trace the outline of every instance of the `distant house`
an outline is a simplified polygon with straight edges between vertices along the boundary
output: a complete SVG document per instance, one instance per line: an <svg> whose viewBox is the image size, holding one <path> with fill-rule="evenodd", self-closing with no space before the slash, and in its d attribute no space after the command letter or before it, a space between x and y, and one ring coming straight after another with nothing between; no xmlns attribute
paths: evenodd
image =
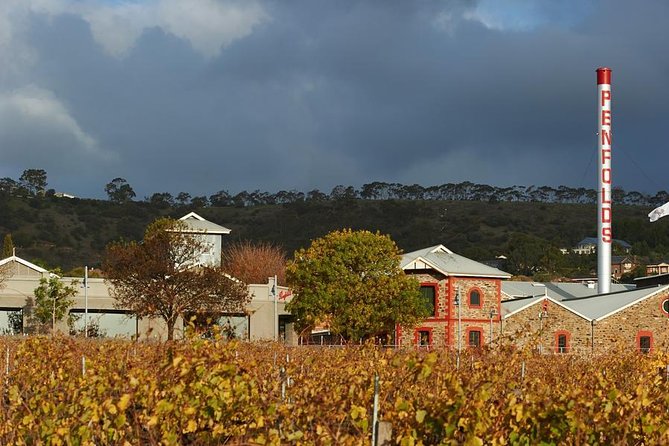
<svg viewBox="0 0 669 446"><path fill-rule="evenodd" d="M227 228L214 223L207 220L194 212L190 213L178 219L184 223L187 229L183 232L197 235L203 242L205 249L201 254L198 263L201 265L220 265L221 261L222 247L222 236L230 234L231 230Z"/></svg>
<svg viewBox="0 0 669 446"><path fill-rule="evenodd" d="M631 273L639 264L639 262L636 256L631 256L628 255L624 256L611 256L611 273L613 278L617 280L621 279L623 275Z"/></svg>
<svg viewBox="0 0 669 446"><path fill-rule="evenodd" d="M660 261L662 262L651 264L646 265L646 275L649 276L654 275L665 274L669 273L669 262L665 261Z"/></svg>
<svg viewBox="0 0 669 446"><path fill-rule="evenodd" d="M598 241L598 239L593 237L587 237L580 241L576 246L577 247L572 248L572 252L582 255L587 255L596 253ZM628 255L631 251L632 246L627 242L623 240L614 239L612 244L618 245Z"/></svg>

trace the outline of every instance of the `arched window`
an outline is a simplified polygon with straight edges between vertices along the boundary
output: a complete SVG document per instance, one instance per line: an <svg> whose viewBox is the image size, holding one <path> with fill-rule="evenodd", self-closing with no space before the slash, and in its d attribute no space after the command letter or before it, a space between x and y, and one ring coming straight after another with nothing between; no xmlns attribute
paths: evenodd
<svg viewBox="0 0 669 446"><path fill-rule="evenodd" d="M469 306L472 307L477 308L481 308L482 304L482 298L481 291L478 289L472 289L469 293Z"/></svg>

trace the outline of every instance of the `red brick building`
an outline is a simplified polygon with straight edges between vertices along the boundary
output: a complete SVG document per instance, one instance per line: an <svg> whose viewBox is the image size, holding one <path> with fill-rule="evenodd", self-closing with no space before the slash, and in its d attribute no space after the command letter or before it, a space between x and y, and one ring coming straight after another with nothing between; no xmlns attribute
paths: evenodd
<svg viewBox="0 0 669 446"><path fill-rule="evenodd" d="M402 259L401 266L406 273L415 276L421 284L421 290L425 304L431 311L432 315L415 328L397 327L396 334L396 344L401 345L413 345L429 347L443 347L464 348L468 346L479 347L489 344L499 326L501 310L501 280L510 278L510 274L464 257L454 253L442 245L438 245L421 250L405 254Z"/></svg>

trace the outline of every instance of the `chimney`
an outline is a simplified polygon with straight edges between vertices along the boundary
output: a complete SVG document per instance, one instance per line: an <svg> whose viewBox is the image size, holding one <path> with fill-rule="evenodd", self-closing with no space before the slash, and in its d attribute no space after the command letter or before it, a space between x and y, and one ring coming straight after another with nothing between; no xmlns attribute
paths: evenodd
<svg viewBox="0 0 669 446"><path fill-rule="evenodd" d="M612 193L611 144L612 137L611 132L612 125L611 102L612 97L611 86L611 68L597 68L597 111L598 131L597 135L598 161L598 243L597 247L598 265L598 294L609 293L611 280L611 248L613 236L612 231Z"/></svg>

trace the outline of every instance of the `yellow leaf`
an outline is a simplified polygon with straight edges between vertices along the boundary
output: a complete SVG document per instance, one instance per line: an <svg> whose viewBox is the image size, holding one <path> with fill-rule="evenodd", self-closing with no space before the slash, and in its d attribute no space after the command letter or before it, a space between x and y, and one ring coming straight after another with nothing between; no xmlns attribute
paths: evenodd
<svg viewBox="0 0 669 446"><path fill-rule="evenodd" d="M427 413L425 410L417 410L416 413L415 417L417 422L419 423L423 423L424 420Z"/></svg>
<svg viewBox="0 0 669 446"><path fill-rule="evenodd" d="M122 395L122 396L117 404L118 408L122 411L124 411L128 405L130 400L130 396L131 395L127 394Z"/></svg>
<svg viewBox="0 0 669 446"><path fill-rule="evenodd" d="M183 431L183 433L195 432L197 429L197 425L196 421L191 419L192 420L189 420L186 427Z"/></svg>

